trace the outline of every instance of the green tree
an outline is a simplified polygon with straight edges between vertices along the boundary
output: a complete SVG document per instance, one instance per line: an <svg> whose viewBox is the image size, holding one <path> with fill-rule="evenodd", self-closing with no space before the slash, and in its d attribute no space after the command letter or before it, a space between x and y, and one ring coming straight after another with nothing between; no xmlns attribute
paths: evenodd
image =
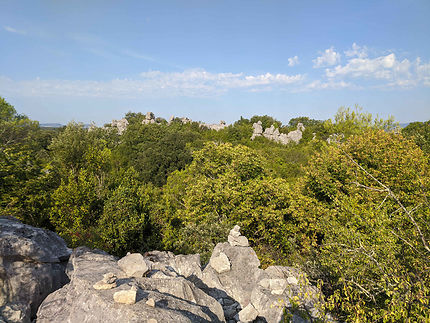
<svg viewBox="0 0 430 323"><path fill-rule="evenodd" d="M12 215L29 224L39 226L50 227L48 213L50 205L50 193L57 185L57 181L49 164L49 154L47 150L47 146L52 136L52 132L43 131L39 128L38 123L33 121L22 115L17 114L13 106L0 97L0 215Z"/></svg>
<svg viewBox="0 0 430 323"><path fill-rule="evenodd" d="M120 143L114 152L114 158L119 167L127 168L132 167L139 173L139 179L145 182L150 182L157 186L162 186L166 181L167 175L175 170L182 169L191 162L192 156L188 144L194 141L198 138L199 134L188 130L187 125L182 129L182 124L169 126L156 124L143 125L139 123L130 124L127 131L122 135Z"/></svg>
<svg viewBox="0 0 430 323"><path fill-rule="evenodd" d="M265 253L265 260L273 262L273 258L281 259L283 252L292 246L285 240L294 229L293 223L284 221L289 217L286 210L290 197L289 185L284 180L269 177L263 158L249 148L241 145L206 143L203 149L193 154L193 161L185 170L173 173L168 179L168 183L164 188L164 208L160 222L167 221L163 230L163 240L166 248L181 252L201 252L203 259L207 259L215 244L225 240L230 229L236 224L242 225L242 232L250 239L251 243Z"/></svg>
<svg viewBox="0 0 430 323"><path fill-rule="evenodd" d="M307 208L306 217L313 221L314 233L309 232L307 236L314 237L315 258L305 258L307 265L315 264L307 269L316 277L324 280L325 291L328 296L328 307L336 312L341 320L365 322L392 321L427 321L429 314L428 310L430 295L429 254L430 232L429 228L430 212L428 203L430 178L430 168L427 159L416 145L397 134L379 130L369 130L363 134L351 136L344 144L329 145L311 160L304 176L295 189L303 194L295 199L295 211L298 219L303 209Z"/></svg>
<svg viewBox="0 0 430 323"><path fill-rule="evenodd" d="M102 241L104 249L117 255L125 255L127 251L136 252L144 252L157 245L153 238L153 231L151 217L151 210L156 201L155 196L155 189L149 184L141 185L137 180L137 175L133 170L129 170L124 176L121 184L111 193L109 198L106 200L103 212L98 222L98 231Z"/></svg>
<svg viewBox="0 0 430 323"><path fill-rule="evenodd" d="M430 154L430 120L425 122L413 122L409 124L404 128L402 130L402 134L406 137L414 138L413 139L418 146L428 155Z"/></svg>
<svg viewBox="0 0 430 323"><path fill-rule="evenodd" d="M371 113L364 112L360 106L356 105L354 109L342 107L338 110L333 120L331 119L325 121L323 125L324 129L323 133L325 133L324 139L331 134L336 134L341 135L345 138L349 137L350 135L359 134L371 129L380 129L388 131L396 129L399 125L394 122L394 118L390 116L387 120L377 117L379 116L373 117Z"/></svg>
<svg viewBox="0 0 430 323"><path fill-rule="evenodd" d="M94 174L84 169L76 173L71 170L67 179L61 181L61 185L52 193L53 205L50 214L50 218L55 227L57 232L73 246L77 246L81 244L93 244L96 238L94 234L98 219L103 211L103 201L98 182Z"/></svg>

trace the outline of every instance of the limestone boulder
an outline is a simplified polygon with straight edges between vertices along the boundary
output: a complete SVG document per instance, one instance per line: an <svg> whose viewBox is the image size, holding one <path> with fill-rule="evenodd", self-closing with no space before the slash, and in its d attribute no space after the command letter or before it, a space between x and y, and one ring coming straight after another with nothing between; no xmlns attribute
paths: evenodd
<svg viewBox="0 0 430 323"><path fill-rule="evenodd" d="M71 252L67 247L63 239L54 233L50 231L30 226L10 217L0 217L0 317L4 317L7 322L29 322L35 316L38 307L45 297L68 282L68 278L65 272L67 261Z"/></svg>

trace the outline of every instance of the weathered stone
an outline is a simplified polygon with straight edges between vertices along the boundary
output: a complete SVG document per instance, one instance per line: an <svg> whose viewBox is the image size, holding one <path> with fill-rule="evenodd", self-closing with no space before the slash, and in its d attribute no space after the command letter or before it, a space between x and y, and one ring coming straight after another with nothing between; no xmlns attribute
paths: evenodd
<svg viewBox="0 0 430 323"><path fill-rule="evenodd" d="M121 303L131 305L136 303L136 301L137 291L133 290L122 290L124 291L119 291L114 293L113 296L114 301L118 303Z"/></svg>
<svg viewBox="0 0 430 323"><path fill-rule="evenodd" d="M61 238L53 232L23 224L15 218L1 216L0 221L0 305L3 317L10 317L6 321L13 322L19 316L18 322L29 322L31 318L35 316L38 307L45 297L68 282L68 278L65 272L67 261L71 252Z"/></svg>
<svg viewBox="0 0 430 323"><path fill-rule="evenodd" d="M306 130L302 123L297 123L297 129L288 133L289 134L280 133L279 129L274 127L273 125L263 131L260 120L259 123L261 124L255 123L253 124L254 131L251 137L251 141L252 140L259 136L263 136L269 140L277 142L285 145L291 142L297 143L301 140L303 131Z"/></svg>
<svg viewBox="0 0 430 323"><path fill-rule="evenodd" d="M227 125L225 121L221 120L219 124L214 124L200 123L199 127L200 125L201 129L203 127L212 130L218 131L223 129L227 127Z"/></svg>
<svg viewBox="0 0 430 323"><path fill-rule="evenodd" d="M206 266L203 272L203 282L211 289L207 292L214 297L230 297L236 301L244 308L250 301L251 293L254 287L258 282L259 275L263 272L259 267L260 263L253 249L249 247L242 247L232 246L228 243L220 243L215 247L211 257L218 257L221 252L226 254L231 264L231 270L220 274L210 266Z"/></svg>
<svg viewBox="0 0 430 323"><path fill-rule="evenodd" d="M104 274L103 279L93 285L93 288L97 290L102 290L111 289L117 287L117 282L116 284L117 278L117 277L115 274L111 273L106 273L108 274Z"/></svg>
<svg viewBox="0 0 430 323"><path fill-rule="evenodd" d="M107 283L103 281L99 281L93 285L93 288L97 290L104 290L111 289L117 287L117 283L115 282L111 283Z"/></svg>
<svg viewBox="0 0 430 323"><path fill-rule="evenodd" d="M145 118L142 122L142 124L152 124L156 122L155 117L155 115L151 112L147 112Z"/></svg>
<svg viewBox="0 0 430 323"><path fill-rule="evenodd" d="M148 320L147 323L158 323L158 321L156 319L152 318Z"/></svg>
<svg viewBox="0 0 430 323"><path fill-rule="evenodd" d="M170 279L163 279L144 277L139 278L129 277L121 270L115 258L103 252L86 248L76 248L70 260L70 273L71 281L61 289L49 295L40 306L38 313L38 323L54 323L67 322L71 323L94 322L112 323L121 321L132 322L146 322L152 318L156 318L160 322L221 322L225 320L221 305L213 298L197 287L190 281L180 276ZM97 291L91 287L94 283L107 272L113 273L118 276L116 289ZM138 287L136 293L136 304L127 306L122 306L114 301L114 293L120 291L130 291L130 285ZM151 298L156 303L160 302L160 306L151 307L144 303ZM173 262L174 254L164 253ZM156 259L152 258L153 265L157 265ZM189 257L190 261L196 259Z"/></svg>
<svg viewBox="0 0 430 323"><path fill-rule="evenodd" d="M221 273L226 272L230 270L231 266L230 262L227 256L222 252L216 257L212 257L210 260L209 265L213 268L219 273Z"/></svg>
<svg viewBox="0 0 430 323"><path fill-rule="evenodd" d="M233 246L248 247L249 245L248 239L244 236L241 236L235 237L231 235L228 236L228 241L232 247Z"/></svg>
<svg viewBox="0 0 430 323"><path fill-rule="evenodd" d="M257 137L262 136L263 130L262 123L261 121L257 121L259 122L253 124L253 133L251 139L252 140L253 140Z"/></svg>
<svg viewBox="0 0 430 323"><path fill-rule="evenodd" d="M112 120L111 125L111 127L116 128L117 128L118 134L120 135L124 134L123 133L127 128L129 123L127 119L123 118L124 119L116 120Z"/></svg>
<svg viewBox="0 0 430 323"><path fill-rule="evenodd" d="M155 300L153 298L149 298L146 302L147 305L153 307L155 307Z"/></svg>
<svg viewBox="0 0 430 323"><path fill-rule="evenodd" d="M271 293L275 295L279 295L283 294L285 289L287 285L287 281L284 279L270 279L269 282Z"/></svg>
<svg viewBox="0 0 430 323"><path fill-rule="evenodd" d="M134 253L129 255L128 255L120 259L118 262L119 267L130 277L143 277L149 270L148 266L142 255L139 253Z"/></svg>
<svg viewBox="0 0 430 323"><path fill-rule="evenodd" d="M288 277L287 280L289 284L297 285L298 283L298 281L296 277L292 276L290 277Z"/></svg>
<svg viewBox="0 0 430 323"><path fill-rule="evenodd" d="M251 322L257 318L258 314L257 310L254 307L250 302L249 304L238 313L239 314L239 318L241 322Z"/></svg>
<svg viewBox="0 0 430 323"><path fill-rule="evenodd" d="M235 225L233 229L230 230L229 235L231 235L233 237L239 237L241 235L240 232L240 227L241 226Z"/></svg>

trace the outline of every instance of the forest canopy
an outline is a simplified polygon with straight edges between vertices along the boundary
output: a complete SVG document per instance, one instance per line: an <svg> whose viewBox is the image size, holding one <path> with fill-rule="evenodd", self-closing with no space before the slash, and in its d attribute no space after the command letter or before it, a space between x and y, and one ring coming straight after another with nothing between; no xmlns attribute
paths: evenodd
<svg viewBox="0 0 430 323"><path fill-rule="evenodd" d="M60 129L44 129L24 115L19 114L11 104L0 98L0 216L15 216L28 224L53 230L62 236L71 248L86 244L120 256L128 252L144 252L155 249L184 253L199 253L207 262L209 253L217 243L224 240L233 225L239 224L265 266L274 264L296 266L305 271L312 282L319 283L326 297L325 309L341 321L362 322L429 321L430 277L430 159L430 121L412 123L402 129L392 119L384 120L356 108L341 108L331 120L315 120L300 115L285 124L267 115L243 118L217 131L202 127L196 122L167 121L159 118L156 123L144 124L144 114L130 112L125 117L128 123L127 129L121 134L112 126L86 128L73 122ZM300 142L283 145L260 136L252 140L253 124L260 121L264 129L272 126L284 135L296 129L299 122L305 126Z"/></svg>

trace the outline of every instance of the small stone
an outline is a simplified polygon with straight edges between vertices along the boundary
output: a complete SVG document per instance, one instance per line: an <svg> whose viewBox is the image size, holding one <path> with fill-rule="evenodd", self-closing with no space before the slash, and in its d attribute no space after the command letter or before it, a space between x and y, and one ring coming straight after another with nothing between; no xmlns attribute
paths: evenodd
<svg viewBox="0 0 430 323"><path fill-rule="evenodd" d="M124 291L119 291L115 293L114 293L113 297L115 302L120 303L131 305L136 303L136 298L137 292L132 290L122 290Z"/></svg>
<svg viewBox="0 0 430 323"><path fill-rule="evenodd" d="M239 237L240 235L240 228L237 224L231 231L230 229L229 235L233 236L234 237Z"/></svg>
<svg viewBox="0 0 430 323"><path fill-rule="evenodd" d="M298 281L296 277L292 276L291 276L287 278L288 283L290 284L297 285L298 283Z"/></svg>
<svg viewBox="0 0 430 323"><path fill-rule="evenodd" d="M254 307L250 302L247 306L238 313L239 319L242 322L251 322L255 320L257 318L258 314L257 310Z"/></svg>
<svg viewBox="0 0 430 323"><path fill-rule="evenodd" d="M152 318L148 320L147 323L158 323L156 319Z"/></svg>
<svg viewBox="0 0 430 323"><path fill-rule="evenodd" d="M155 307L155 300L153 298L149 298L146 302L147 305L153 307Z"/></svg>
<svg viewBox="0 0 430 323"><path fill-rule="evenodd" d="M221 252L220 252L219 256L215 257L211 257L210 261L209 262L210 266L219 273L230 271L231 267L230 261L229 260L225 253Z"/></svg>
<svg viewBox="0 0 430 323"><path fill-rule="evenodd" d="M111 289L117 287L117 284L115 280L113 283L107 283L102 280L93 285L93 288L97 290L106 290Z"/></svg>

